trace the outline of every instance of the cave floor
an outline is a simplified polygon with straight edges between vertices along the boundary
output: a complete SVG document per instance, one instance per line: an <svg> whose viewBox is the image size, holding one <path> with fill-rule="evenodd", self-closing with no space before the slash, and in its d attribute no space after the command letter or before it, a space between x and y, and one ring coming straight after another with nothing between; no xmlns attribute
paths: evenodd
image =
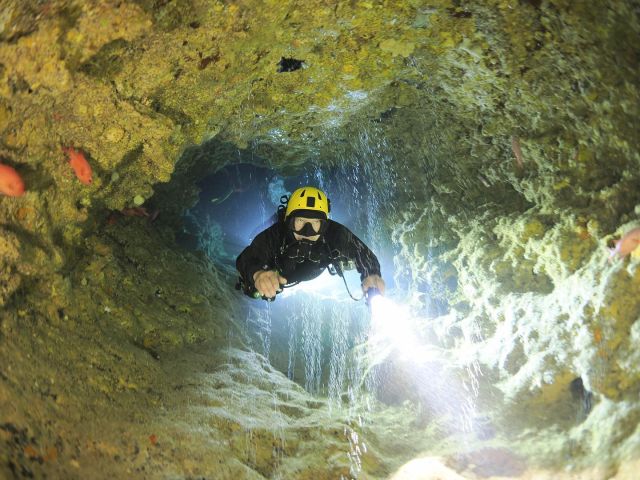
<svg viewBox="0 0 640 480"><path fill-rule="evenodd" d="M3 324L0 376L6 388L0 390L0 473L3 478L124 478L301 479L346 478L349 473L349 425L344 421L345 413L328 407L326 400L313 397L270 366L262 356L227 345L211 342L159 356L120 338L110 338L97 323L81 329L69 328L68 320L31 322L17 315ZM475 479L486 478L577 479L632 478L633 465L623 465L617 473L596 468L579 474L526 469L516 455L503 448L491 448L491 442L476 444L474 454L447 460L422 455L414 434L429 437L429 428L409 430L406 414L399 409L394 413L372 414L366 434L371 454L362 456L364 478L425 479ZM394 473L404 458L416 457Z"/></svg>

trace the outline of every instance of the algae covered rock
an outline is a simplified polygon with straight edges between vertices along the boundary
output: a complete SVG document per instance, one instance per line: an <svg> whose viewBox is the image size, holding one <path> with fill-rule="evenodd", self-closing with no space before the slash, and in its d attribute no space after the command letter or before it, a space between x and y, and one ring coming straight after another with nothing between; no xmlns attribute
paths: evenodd
<svg viewBox="0 0 640 480"><path fill-rule="evenodd" d="M502 1L325 2L257 1L8 1L0 9L0 151L25 181L25 196L0 200L0 473L37 477L385 478L401 478L427 468L455 478L494 476L564 478L632 478L638 452L639 255L609 260L608 246L639 221L638 19L636 2ZM369 334L368 310L316 299L295 309L292 301L261 310L235 291L233 266L178 246L175 241L186 228L182 214L198 202L202 179L239 163L330 185L356 231L381 253L392 299L409 309L415 350L387 343L374 352ZM64 152L68 146L83 152L93 172L91 186L78 181ZM400 332L399 315L389 321Z"/></svg>
<svg viewBox="0 0 640 480"><path fill-rule="evenodd" d="M20 257L19 246L19 242L16 236L7 231L3 231L2 239L0 241L0 260L2 263L2 279L0 283L1 287L0 292L0 305L4 306L5 304L20 285L21 279L16 265Z"/></svg>

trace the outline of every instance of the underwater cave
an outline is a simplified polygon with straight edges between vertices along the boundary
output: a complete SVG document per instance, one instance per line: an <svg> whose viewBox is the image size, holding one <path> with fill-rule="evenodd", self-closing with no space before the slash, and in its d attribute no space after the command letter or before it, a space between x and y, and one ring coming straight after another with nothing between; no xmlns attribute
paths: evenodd
<svg viewBox="0 0 640 480"><path fill-rule="evenodd" d="M278 480L477 480L481 479L636 480L640 466L640 91L640 5L637 1L501 0L367 1L181 0L31 0L0 5L0 478ZM357 271L323 275L283 290L271 301L250 298L237 289L236 257L263 230L275 222L286 197L301 186L316 186L331 200L330 219L347 227L376 254L386 286L385 294L366 302Z"/></svg>

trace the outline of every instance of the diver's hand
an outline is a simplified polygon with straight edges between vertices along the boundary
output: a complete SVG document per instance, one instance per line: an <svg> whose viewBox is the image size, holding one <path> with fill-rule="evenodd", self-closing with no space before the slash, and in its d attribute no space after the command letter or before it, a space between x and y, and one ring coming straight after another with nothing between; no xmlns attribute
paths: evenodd
<svg viewBox="0 0 640 480"><path fill-rule="evenodd" d="M260 295L268 298L272 298L276 296L276 293L280 292L282 288L281 285L285 285L287 283L287 279L279 275L278 271L268 270L259 270L253 276L254 284Z"/></svg>
<svg viewBox="0 0 640 480"><path fill-rule="evenodd" d="M383 279L378 275L370 275L363 280L362 285L363 292L367 292L371 288L375 288L379 290L380 294L384 295L385 287L385 283Z"/></svg>

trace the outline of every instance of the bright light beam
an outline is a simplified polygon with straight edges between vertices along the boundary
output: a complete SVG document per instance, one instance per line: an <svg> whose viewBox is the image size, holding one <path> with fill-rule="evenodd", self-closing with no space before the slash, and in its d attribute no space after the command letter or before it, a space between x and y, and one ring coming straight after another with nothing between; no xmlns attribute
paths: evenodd
<svg viewBox="0 0 640 480"><path fill-rule="evenodd" d="M376 352L375 357L380 357L382 352L385 356L393 350L396 350L398 354L414 363L421 363L438 359L443 354L439 349L431 345L426 345L421 343L415 320L406 305L399 305L389 298L377 294L370 299L372 334L371 341Z"/></svg>
<svg viewBox="0 0 640 480"><path fill-rule="evenodd" d="M419 319L412 315L408 306L397 304L391 299L379 295L369 298L371 312L371 333L368 344L369 368L382 364L390 358L402 360L394 365L400 375L404 375L411 380L421 398L428 403L435 412L444 418L449 418L452 431L470 431L473 427L472 421L475 414L475 408L473 400L456 375L451 375L449 370L463 366L455 354L424 339L424 333L419 324ZM423 469L423 464L415 464L416 468Z"/></svg>

